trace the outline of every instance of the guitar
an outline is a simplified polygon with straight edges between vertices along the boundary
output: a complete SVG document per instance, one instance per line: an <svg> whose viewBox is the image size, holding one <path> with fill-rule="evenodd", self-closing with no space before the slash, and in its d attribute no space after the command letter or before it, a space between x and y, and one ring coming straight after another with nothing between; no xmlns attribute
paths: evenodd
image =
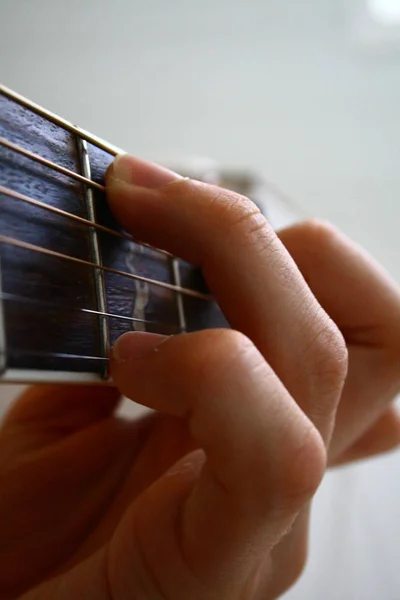
<svg viewBox="0 0 400 600"><path fill-rule="evenodd" d="M210 295L199 270L166 252L135 240L115 221L107 205L104 188L104 172L120 150L48 111L5 87L0 88L0 382L110 382L107 366L110 348L121 334L133 330L172 334L208 328L229 326L217 304ZM274 197L257 178L249 174L223 172L218 174L218 184L245 194L261 206L265 196ZM206 174L195 171L194 176L207 180Z"/></svg>

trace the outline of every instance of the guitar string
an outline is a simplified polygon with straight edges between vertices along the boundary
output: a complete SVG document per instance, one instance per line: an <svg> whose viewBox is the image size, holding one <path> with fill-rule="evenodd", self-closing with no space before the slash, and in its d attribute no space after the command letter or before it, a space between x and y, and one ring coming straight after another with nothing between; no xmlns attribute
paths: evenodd
<svg viewBox="0 0 400 600"><path fill-rule="evenodd" d="M30 298L16 294L0 291L0 299L8 301L36 306L40 308L46 308L58 311L58 310L67 312L69 311L86 313L88 314L133 322L146 323L144 324L170 328L175 328L177 333L179 329L177 325L151 320L137 318L119 314L99 311L81 307L67 306L46 301Z"/></svg>
<svg viewBox="0 0 400 600"><path fill-rule="evenodd" d="M4 235L0 235L0 243L25 249L71 262L98 269L114 274L153 285L199 299L209 301L213 300L212 296L198 291L153 279L101 265L89 261L65 254L39 246L13 238Z"/></svg>
<svg viewBox="0 0 400 600"><path fill-rule="evenodd" d="M0 136L0 145L21 155L33 161L37 162L46 166L80 182L83 183L103 192L104 192L106 187L84 176L58 164L28 150Z"/></svg>
<svg viewBox="0 0 400 600"><path fill-rule="evenodd" d="M147 283L169 289L176 292L208 301L212 300L212 296L185 288L118 270L112 269L66 255L4 236L0 236L0 242L9 244L74 262L130 278L143 281ZM12 100L70 132L79 136L112 155L116 155L121 152L116 147L106 143L94 136L32 102L0 84L0 93ZM11 149L27 157L82 181L88 185L92 185L97 183L82 176L76 177L74 172L68 172L62 167L12 143L4 140L3 146L7 146ZM3 188L3 193L10 193L13 197L48 210L53 210L45 204L18 193ZM96 225L90 221L85 223L86 220L58 209L52 211L86 225L92 227ZM98 228L120 237L124 235L100 225ZM141 244L155 250L160 250L150 245L142 243ZM170 256L166 251L160 251ZM130 241L134 240L127 236Z"/></svg>
<svg viewBox="0 0 400 600"><path fill-rule="evenodd" d="M78 136L104 151L112 156L116 156L125 152L116 146L107 142L96 136L62 118L20 94L1 84L0 85L0 96L4 96L22 106L35 113L65 130ZM290 206L294 210L305 218L308 216L303 207L298 206L294 200L273 184L263 179L271 193L286 205Z"/></svg>
<svg viewBox="0 0 400 600"><path fill-rule="evenodd" d="M54 207L45 203L35 200L4 186L0 186L0 192L50 211L57 213L86 225L93 227L120 238L130 241L171 257L173 256L168 252L146 243L137 240L131 236L118 231L88 220L63 210ZM48 160L0 137L0 145L14 151L31 159L47 166L88 185L92 185L105 193L105 187L98 184L92 180L87 178Z"/></svg>
<svg viewBox="0 0 400 600"><path fill-rule="evenodd" d="M14 101L20 105L35 113L63 129L72 133L94 145L113 156L123 153L123 151L80 128L71 124L66 120L58 116L10 89L0 83L0 94ZM104 187L94 181L67 169L57 164L27 150L1 137L0 144L41 163L49 167L59 171L84 183L91 186L104 191ZM171 256L170 253L143 242L137 241L136 243L152 249L158 252ZM116 231L110 229L108 232ZM132 237L128 239L135 241ZM94 224L90 223L91 227Z"/></svg>
<svg viewBox="0 0 400 600"><path fill-rule="evenodd" d="M65 119L58 116L14 91L0 83L0 95L4 96L53 123L57 125L61 128L82 138L109 154L115 156L119 154L123 152L115 146L104 141L83 129L74 125Z"/></svg>
<svg viewBox="0 0 400 600"><path fill-rule="evenodd" d="M144 246L152 250L163 254L169 257L173 256L166 251L157 248L153 246L136 240L132 237L128 235L89 220L64 210L27 196L9 188L0 185L0 193L32 205L52 213L57 214L72 220L82 225L100 230L101 231L107 233L124 240L135 243L140 246Z"/></svg>
<svg viewBox="0 0 400 600"><path fill-rule="evenodd" d="M82 360L97 361L108 362L109 358L105 357L85 355L62 353L29 350L17 348L8 348L6 352L0 350L0 355L5 355L9 358L10 356L21 355L25 355L31 357L51 358L68 359Z"/></svg>
<svg viewBox="0 0 400 600"><path fill-rule="evenodd" d="M0 84L0 95L4 96L53 123L59 127L85 140L109 154L113 156L122 153L120 149L106 142L49 111L3 85ZM132 274L105 268L95 264L41 248L2 236L0 236L0 242L18 246L87 265L96 268L102 268L107 271L151 283L206 300L212 300L211 296L203 294L154 280L149 280ZM1 138L0 144L23 155L91 186L103 190L103 186L61 166ZM95 357L46 353L40 353L42 355L105 361L105 357ZM144 246L148 246L156 251L160 250L142 242L136 242ZM109 229L108 233L119 235L117 231ZM60 209L54 212L62 214ZM89 222L91 227L96 226L91 222ZM101 227L104 231L109 228ZM67 212L64 216L70 215ZM35 201L30 204L40 201Z"/></svg>

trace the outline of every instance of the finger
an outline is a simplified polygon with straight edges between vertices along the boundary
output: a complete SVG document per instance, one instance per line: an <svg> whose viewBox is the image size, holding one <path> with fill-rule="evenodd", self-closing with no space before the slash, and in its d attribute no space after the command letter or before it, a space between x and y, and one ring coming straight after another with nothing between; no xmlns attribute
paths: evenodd
<svg viewBox="0 0 400 600"><path fill-rule="evenodd" d="M232 569L232 564L238 565L237 576L242 583L253 565L279 538L316 489L324 469L324 448L319 434L292 398L253 344L240 333L228 330L214 330L166 338L137 332L125 335L117 342L111 364L112 377L123 394L152 408L187 420L194 441L204 452L197 453L172 474L167 474L151 487L132 507L117 532L110 553L114 578L125 581L125 588L133 590L129 583L132 573L131 557L144 554L146 563L158 572L152 574L169 592L164 597L184 597L176 593L177 572L184 571L188 580L191 569L201 581L214 582L213 590ZM238 568L244 547L251 548L245 567ZM156 345L152 351L150 339ZM121 546L126 550L121 557ZM180 562L175 556L185 557Z"/></svg>
<svg viewBox="0 0 400 600"><path fill-rule="evenodd" d="M398 346L400 331L400 289L379 264L360 247L332 225L316 220L300 223L280 231L279 237L294 259L316 297L333 319L345 332L347 341L352 344L373 346L382 345L390 340Z"/></svg>
<svg viewBox="0 0 400 600"><path fill-rule="evenodd" d="M38 447L55 439L72 434L110 416L114 411L121 397L117 389L111 386L100 386L36 385L28 388L13 404L6 415L1 427L0 448L6 447L8 452L22 451Z"/></svg>
<svg viewBox="0 0 400 600"><path fill-rule="evenodd" d="M330 463L333 466L342 465L347 463L372 457L397 449L400 445L400 417L398 410L395 406L391 406L364 435L349 448Z"/></svg>
<svg viewBox="0 0 400 600"><path fill-rule="evenodd" d="M121 223L138 238L163 248L201 267L209 286L233 328L240 330L253 340L283 382L325 437L329 438L340 388L346 371L346 351L341 335L314 298L295 264L263 216L252 202L232 192L193 181L178 179L176 175L162 170L158 181L156 168L127 156L117 158L108 174L108 194L112 210ZM150 178L153 189L147 189L133 184L148 185Z"/></svg>
<svg viewBox="0 0 400 600"><path fill-rule="evenodd" d="M77 429L84 427L94 421L104 418L114 411L121 397L117 389L111 386L102 386L76 385L72 386L64 385L35 385L29 387L16 401L11 407L4 420L4 426L18 423L26 425L42 426L63 425L65 431Z"/></svg>
<svg viewBox="0 0 400 600"><path fill-rule="evenodd" d="M332 226L314 221L296 225L280 232L280 238L295 260L317 299L343 332L349 348L349 372L338 412L331 452L336 455L354 442L372 425L400 389L400 292L398 287L372 258Z"/></svg>
<svg viewBox="0 0 400 600"><path fill-rule="evenodd" d="M288 535L283 537L280 543L273 549L272 558L275 576L272 582L268 579L263 589L264 597L278 598L289 586L293 585L302 573L306 564L308 547L309 511L304 509L296 519ZM398 410L395 406L391 406L361 438L340 456L330 462L330 466L341 466L355 461L373 457L400 448L400 416Z"/></svg>
<svg viewBox="0 0 400 600"><path fill-rule="evenodd" d="M114 379L127 395L142 400L146 405L188 420L193 436L204 450L186 457L139 498L126 513L110 544L96 555L73 570L29 593L23 600L63 600L77 596L82 589L90 590L96 600L129 597L163 598L170 600L236 597L241 589L251 589L253 572L265 558L265 552L287 528L297 510L312 494L322 474L325 453L319 435L251 343L242 336L230 331L213 331L167 339L138 333L128 334L119 340L111 367ZM259 534L263 542L259 550Z"/></svg>
<svg viewBox="0 0 400 600"><path fill-rule="evenodd" d="M274 578L269 578L266 572L262 588L263 595L260 594L260 598L280 598L282 594L295 584L304 571L307 562L308 554L310 515L311 505L303 509L297 517L290 530L273 549L272 554L272 567L271 569L274 573Z"/></svg>
<svg viewBox="0 0 400 600"><path fill-rule="evenodd" d="M88 559L69 571L46 581L23 595L19 596L19 600L71 600L71 598L81 598L83 589L85 600L111 600L110 591L108 584L107 563L105 550L102 548L92 557ZM120 597L114 596L115 600L125 599L127 595L120 595ZM14 596L11 595L6 598L11 600ZM135 598L139 597L135 594Z"/></svg>
<svg viewBox="0 0 400 600"><path fill-rule="evenodd" d="M68 560L74 561L94 527L97 532L97 523L102 524L102 517L107 506L113 507L117 493L130 470L135 456L140 451L141 431L141 422L136 427L121 420L107 419L67 437L60 432L59 438L52 444L36 443L27 448L26 436L10 435L8 442L0 437L0 487L5 492L0 495L0 519L2 523L0 551L1 572L0 581L0 598L9 591L11 597L21 594L26 583L32 585L48 576L60 564ZM39 535L29 535L32 530Z"/></svg>

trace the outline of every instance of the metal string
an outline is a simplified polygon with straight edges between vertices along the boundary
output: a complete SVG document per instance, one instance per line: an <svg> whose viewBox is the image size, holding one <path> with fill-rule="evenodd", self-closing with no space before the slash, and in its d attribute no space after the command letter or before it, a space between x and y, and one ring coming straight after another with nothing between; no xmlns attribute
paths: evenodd
<svg viewBox="0 0 400 600"><path fill-rule="evenodd" d="M62 216L70 219L78 223L88 227L92 227L101 231L136 244L147 247L152 250L166 255L167 257L172 255L166 251L142 242L137 241L131 236L89 220L64 210L35 199L29 197L4 186L0 185L0 193L9 196L45 210Z"/></svg>
<svg viewBox="0 0 400 600"><path fill-rule="evenodd" d="M24 107L52 122L65 130L78 136L108 153L114 156L124 152L115 146L105 142L96 136L72 124L68 121L58 116L10 89L5 86L0 84L0 94L14 101Z"/></svg>
<svg viewBox="0 0 400 600"><path fill-rule="evenodd" d="M72 219L83 224L93 227L115 236L141 245L168 256L172 255L168 252L158 248L144 242L140 242L136 240L131 236L117 231L113 229L77 216L73 214L63 210L34 199L10 189L0 185L0 192L7 195L61 215ZM48 160L4 139L0 137L0 146L4 146L28 157L33 160L40 162L51 168L61 172L82 182L88 185L92 185L104 192L106 188L87 178Z"/></svg>
<svg viewBox="0 0 400 600"><path fill-rule="evenodd" d="M35 113L54 123L60 127L87 141L114 156L123 152L116 147L101 140L95 136L61 118L3 85L0 84L0 94L14 101ZM0 138L0 145L16 152L85 184L104 192L105 187L92 180L32 152L4 138ZM171 256L168 252L143 242L137 241L132 237L101 225L88 221L91 227L96 227L108 233L136 243L166 255ZM2 192L24 201L55 212L64 216L68 216L67 212L60 209L50 208L42 202L39 206L39 201L28 200L22 194L16 195L18 193L11 190L6 191L6 188L2 188ZM77 217L74 220L84 223L84 219ZM73 219L76 215L70 215Z"/></svg>
<svg viewBox="0 0 400 600"><path fill-rule="evenodd" d="M175 285L103 266L12 238L0 235L0 243L7 244L80 264L129 278L138 280L189 296L208 301L213 300L210 295ZM65 130L87 141L113 156L122 153L118 148L77 127L4 86L0 84L0 94L12 100ZM169 256L172 256L167 252L142 242L136 242L133 237L96 223L29 197L0 185L0 193L4 194L37 207L70 219L76 223L97 229L115 236L141 245ZM56 171L87 185L104 192L105 188L100 184L28 150L4 138L0 138L0 145ZM60 353L27 351L12 348L7 350L8 354L26 354L43 357L100 361L104 362L108 360L104 357ZM64 309L131 321L140 321L150 324L171 327L172 325L104 312L96 311L91 309L72 307ZM45 306L62 310L64 307L43 301L39 301L12 294L0 293L0 297L6 300L11 300Z"/></svg>
<svg viewBox="0 0 400 600"><path fill-rule="evenodd" d="M79 136L94 145L113 156L124 153L121 149L112 144L108 143L94 135L79 127L75 126L68 121L51 112L0 83L0 94L12 100L42 117L57 125L61 128L74 134ZM304 209L298 206L296 202L285 193L284 193L273 184L263 179L269 190L273 194L285 204L290 206L294 210L304 216L308 216L304 213Z"/></svg>
<svg viewBox="0 0 400 600"><path fill-rule="evenodd" d="M131 322L139 322L151 325L169 328L174 328L178 331L179 329L177 325L167 324L156 321L137 318L113 313L97 311L97 310L80 307L67 306L42 300L33 299L15 294L0 291L0 299L37 306L41 308L47 308L55 310L79 312L116 319L125 320Z"/></svg>
<svg viewBox="0 0 400 600"><path fill-rule="evenodd" d="M40 163L69 177L104 192L106 187L82 175L60 165L26 149L10 141L0 137L0 145L9 149L36 162Z"/></svg>
<svg viewBox="0 0 400 600"><path fill-rule="evenodd" d="M2 235L0 235L0 243L13 246L18 247L58 258L86 266L98 269L128 278L141 281L153 285L174 291L195 298L208 301L212 301L212 296L198 291L153 279L142 276L132 273L122 271L101 265L72 256L19 240Z"/></svg>
<svg viewBox="0 0 400 600"><path fill-rule="evenodd" d="M7 353L3 352L0 352L0 355L12 356L19 355L24 355L36 357L65 359L86 360L107 362L109 360L108 357L93 356L87 355L81 355L64 353L60 353L40 351L28 350L17 348L8 348Z"/></svg>

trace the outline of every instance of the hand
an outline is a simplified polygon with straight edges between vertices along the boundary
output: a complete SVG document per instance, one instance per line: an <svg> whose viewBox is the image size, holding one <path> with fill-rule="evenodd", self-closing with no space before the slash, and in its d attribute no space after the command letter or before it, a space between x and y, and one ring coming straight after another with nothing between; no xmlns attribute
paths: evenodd
<svg viewBox="0 0 400 600"><path fill-rule="evenodd" d="M24 599L63 600L84 595L85 599L251 600L276 597L293 582L303 567L306 544L308 504L324 472L327 451L335 462L364 455L360 447L367 442L367 453L387 449L399 442L399 423L385 411L399 384L398 315L400 308L399 293L374 265L336 231L314 223L285 230L280 236L316 295L312 294L294 261L254 205L232 193L196 183L124 158L119 160L109 178L110 203L116 215L138 238L169 250L202 267L210 287L236 331L209 331L164 339L140 333L127 334L118 342L111 365L115 382L124 394L159 411L133 423L124 423L114 416L119 394L112 388L31 387L9 413L0 435L0 513L2 528L0 551L0 596L10 599L44 581ZM390 444L374 446L381 423L389 423ZM327 312L338 322L349 345L350 371L342 394L348 359L343 339ZM117 179L135 174L137 184L159 189L138 188ZM336 408L342 396L337 425L334 430Z"/></svg>

